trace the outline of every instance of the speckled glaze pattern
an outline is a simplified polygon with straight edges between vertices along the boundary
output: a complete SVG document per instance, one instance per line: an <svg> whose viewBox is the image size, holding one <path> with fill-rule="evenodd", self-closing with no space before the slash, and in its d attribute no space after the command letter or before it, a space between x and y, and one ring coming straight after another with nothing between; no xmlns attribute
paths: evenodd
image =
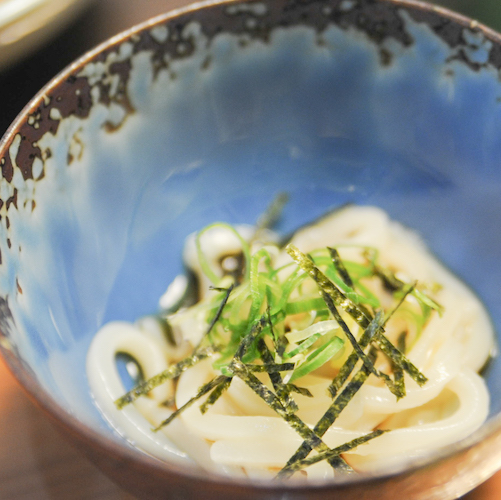
<svg viewBox="0 0 501 500"><path fill-rule="evenodd" d="M212 478L184 463L164 464L137 451L109 428L92 401L85 374L85 356L94 332L110 319L132 320L156 310L158 297L181 268L180 255L185 235L215 220L252 223L277 191L289 191L291 200L285 211L281 229L285 233L345 202L380 205L393 217L419 230L434 251L482 297L500 330L501 223L501 82L501 37L473 21L422 3L394 0L269 0L211 2L162 16L118 36L74 63L39 93L10 128L0 146L0 349L16 376L61 427L105 472L142 498L235 498L292 499L307 498L452 499L466 492L501 467L501 397L501 367L496 359L486 374L493 401L490 421L471 438L420 463L405 464L378 477L363 477L308 489L279 485L253 485Z"/></svg>

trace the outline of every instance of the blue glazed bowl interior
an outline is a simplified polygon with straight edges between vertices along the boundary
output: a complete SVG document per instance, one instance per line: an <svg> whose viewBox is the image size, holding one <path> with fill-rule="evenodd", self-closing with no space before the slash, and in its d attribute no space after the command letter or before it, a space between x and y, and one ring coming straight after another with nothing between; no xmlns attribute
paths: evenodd
<svg viewBox="0 0 501 500"><path fill-rule="evenodd" d="M73 74L90 83L87 115L63 114L56 100L43 101L55 89L50 87L37 99L50 110L46 119L57 125L36 139L37 156L32 164L32 178L24 175L21 162L22 134L14 128L2 151L12 164L12 179L2 178L2 199L17 198L2 206L0 293L4 309L2 346L18 354L56 401L84 423L109 434L109 429L92 402L85 373L86 352L96 330L106 322L114 319L132 320L157 310L158 299L172 279L182 270L181 253L186 235L216 220L253 223L278 192L286 191L291 196L279 228L284 234L347 202L380 206L396 219L419 231L434 252L477 292L489 310L497 331L501 324L501 233L498 229L501 221L501 87L496 69L487 61L493 44L481 31L462 26L459 44L454 47L404 8L397 11L408 41L390 35L376 40L362 29L330 23L320 29L306 23L273 28L264 36L254 36L251 28L208 35L196 20L186 23L173 50L159 54L173 31L161 21L81 62ZM495 359L488 373L492 416L501 410L501 364ZM246 9L234 13L259 22L267 10L256 5L251 17ZM32 108L22 119L25 128L36 111ZM346 13L356 2L343 2ZM121 74L113 71L120 64L127 68ZM141 49L138 39L151 41Z"/></svg>

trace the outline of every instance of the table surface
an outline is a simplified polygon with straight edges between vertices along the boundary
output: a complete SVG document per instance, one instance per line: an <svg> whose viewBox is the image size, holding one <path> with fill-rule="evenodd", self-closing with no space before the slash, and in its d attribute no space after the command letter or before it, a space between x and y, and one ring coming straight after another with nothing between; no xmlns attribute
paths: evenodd
<svg viewBox="0 0 501 500"><path fill-rule="evenodd" d="M133 500L132 496L122 491L101 473L62 438L40 410L32 404L2 362L0 360L0 500L53 500L82 499ZM90 48L114 34L152 16L186 4L188 0L96 0L75 22L48 45L32 56L0 74L0 101L2 108L0 115L0 136L4 132L20 110L39 89L45 83L74 59ZM501 4L496 0L440 0L441 3L478 19L501 30ZM467 496L462 500L496 500L501 498L501 472Z"/></svg>

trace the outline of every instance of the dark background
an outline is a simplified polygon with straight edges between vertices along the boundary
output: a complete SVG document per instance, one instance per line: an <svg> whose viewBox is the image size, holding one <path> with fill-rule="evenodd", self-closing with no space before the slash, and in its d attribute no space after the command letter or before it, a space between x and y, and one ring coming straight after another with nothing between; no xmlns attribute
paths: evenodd
<svg viewBox="0 0 501 500"><path fill-rule="evenodd" d="M63 440L38 409L33 406L0 360L0 500L90 500L132 500L131 496L120 490ZM189 0L95 0L70 26L65 28L47 45L10 68L0 70L0 137L16 116L41 87L66 66L89 49L113 35L139 22L161 13L186 4ZM439 4L471 17L497 30L501 30L501 0L436 0ZM501 496L501 472L467 496L462 500L499 500Z"/></svg>

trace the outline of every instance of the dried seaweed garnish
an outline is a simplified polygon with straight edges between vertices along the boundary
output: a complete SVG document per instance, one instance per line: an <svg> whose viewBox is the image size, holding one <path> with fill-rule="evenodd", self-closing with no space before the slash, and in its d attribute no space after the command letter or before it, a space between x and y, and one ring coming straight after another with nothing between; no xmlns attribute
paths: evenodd
<svg viewBox="0 0 501 500"><path fill-rule="evenodd" d="M425 384L428 380L405 356L405 335L398 338L399 348L395 347L383 334L380 328L375 334L376 343L383 353L387 355L391 362L394 374L394 383L395 387L400 394L396 393L398 399L405 396L406 392L403 372L405 371L421 386ZM385 325L402 304L407 296L415 290L415 283L405 288L398 303L385 319L384 323ZM386 348L381 348L382 342ZM391 351L391 355L387 353Z"/></svg>
<svg viewBox="0 0 501 500"><path fill-rule="evenodd" d="M361 359L364 364L371 373L379 377L379 373L371 362L354 336L351 332L348 326L337 309L330 295L326 293L322 293L322 296L329 310L342 329L352 346L359 359Z"/></svg>
<svg viewBox="0 0 501 500"><path fill-rule="evenodd" d="M397 347L401 352L405 354L406 350L407 338L408 332L406 331L402 331L398 337L397 342Z"/></svg>
<svg viewBox="0 0 501 500"><path fill-rule="evenodd" d="M221 360L213 367L220 368L227 365L230 360L234 357L242 359L247 363L249 363L260 357L257 348L257 342L264 333L265 327L269 326L267 314L251 321L245 321L241 326L241 331L235 328L227 348L221 354L221 358L225 361L221 365ZM248 326L251 325L250 332Z"/></svg>
<svg viewBox="0 0 501 500"><path fill-rule="evenodd" d="M404 393L402 397L405 396L405 388L404 373L403 369L399 366L392 362L391 363L394 376L395 384L403 389ZM406 341L407 331L402 331L397 340L397 346L401 353L406 353Z"/></svg>
<svg viewBox="0 0 501 500"><path fill-rule="evenodd" d="M234 360L230 365L229 368L232 373L242 379L265 403L285 420L295 430L315 448L322 446L322 442L301 419L290 413L285 409L277 395L266 386L248 370L245 364L238 360Z"/></svg>
<svg viewBox="0 0 501 500"><path fill-rule="evenodd" d="M284 206L286 205L289 199L288 193L284 192L277 194L265 211L258 219L256 225L256 234L265 229L270 229L274 227L277 223L282 215Z"/></svg>
<svg viewBox="0 0 501 500"><path fill-rule="evenodd" d="M338 252L336 248L327 247L328 249L335 267L339 275L345 284L349 287L353 289L354 285L352 280Z"/></svg>
<svg viewBox="0 0 501 500"><path fill-rule="evenodd" d="M362 365L360 369L335 400L317 423L313 429L314 434L320 438L324 435L327 430L331 427L341 412L352 399L361 387L368 377L370 373L366 366ZM284 467L277 476L282 478L292 476L294 464L306 458L313 448L307 440L304 440L300 447L288 461ZM376 350L372 348L369 354L373 362L377 355Z"/></svg>
<svg viewBox="0 0 501 500"><path fill-rule="evenodd" d="M249 334L244 337L239 346L234 356L234 359L241 360L246 353L250 348L255 341L259 338L263 331L263 329L268 323L268 318L263 315L253 324Z"/></svg>
<svg viewBox="0 0 501 500"><path fill-rule="evenodd" d="M375 317L363 333L359 341L360 348L366 348L375 336L376 332L381 331L389 320L400 307L409 293L413 290L413 285L405 290L396 306L384 318L382 311L378 311ZM334 398L339 390L347 380L355 367L358 360L357 352L352 352L329 387L328 391L331 395ZM399 388L399 394L405 394L405 386L402 386L404 380L403 377L394 380Z"/></svg>
<svg viewBox="0 0 501 500"><path fill-rule="evenodd" d="M294 369L294 363L283 363L279 364L273 363L269 363L260 365L254 364L246 364L247 368L252 372L257 373L266 373L270 374L283 372L290 371Z"/></svg>
<svg viewBox="0 0 501 500"><path fill-rule="evenodd" d="M374 341L378 347L394 364L402 369L410 375L411 377L418 385L423 386L428 380L426 376L422 373L419 370L411 361L407 359L405 355L400 352L387 338L378 331L377 331L374 338Z"/></svg>
<svg viewBox="0 0 501 500"><path fill-rule="evenodd" d="M349 356L332 382L329 387L328 390L332 398L336 397L337 393L348 379L356 365L358 360L358 356L356 352L352 352ZM382 327L385 321L382 312L378 312L375 317L364 331L358 344L363 348L367 347L377 331Z"/></svg>
<svg viewBox="0 0 501 500"><path fill-rule="evenodd" d="M317 268L312 260L301 252L295 247L289 244L286 249L289 254L296 261L300 267L310 275L321 289L322 293L330 296L334 304L343 308L363 329L368 327L372 319L345 295ZM423 385L428 379L385 337L381 329L378 329L374 335L374 339L378 346L396 365L400 367L412 377L419 385Z"/></svg>
<svg viewBox="0 0 501 500"><path fill-rule="evenodd" d="M363 352L362 348L353 335L335 307L331 299L328 295L324 294L324 299L334 317L338 322L354 348L354 352L372 374L383 380L391 392L399 399L405 396L405 387L403 383L403 378L399 378L398 382L393 380L387 374L376 369L369 359L367 355Z"/></svg>
<svg viewBox="0 0 501 500"><path fill-rule="evenodd" d="M196 395L189 399L186 403L171 414L168 418L161 422L158 426L153 429L154 432L156 432L172 422L176 418L187 409L193 405L197 401L215 388L227 382L228 377L221 375L214 378L210 381L199 388Z"/></svg>
<svg viewBox="0 0 501 500"><path fill-rule="evenodd" d="M342 411L362 386L370 373L366 366L364 364L354 376L339 395L335 399L327 411L317 423L314 428L315 432L319 432L322 436L334 422ZM370 359L374 362L377 356L377 352L375 348L371 348L369 355Z"/></svg>
<svg viewBox="0 0 501 500"><path fill-rule="evenodd" d="M298 406L294 400L290 396L291 389L284 384L281 374L276 372L268 372L271 381L278 398L288 412L293 413L298 410ZM264 363L270 365L274 362L274 358L263 338L258 340L258 349ZM272 330L272 336L273 334L273 324L271 323L270 312L268 307L267 313L268 321ZM294 369L294 365L292 363L292 369Z"/></svg>
<svg viewBox="0 0 501 500"><path fill-rule="evenodd" d="M284 388L288 391L297 393L307 397L313 397L313 394L306 388L300 387L296 385L291 383L286 383L288 384L284 384Z"/></svg>
<svg viewBox="0 0 501 500"><path fill-rule="evenodd" d="M194 353L198 350L206 338L209 337L214 327L219 320L223 311L223 310L227 303L231 293L234 288L234 284L231 284L227 289L221 288L212 288L219 291L224 291L225 295L218 308L214 316L208 326L204 334L200 340L198 344L194 349Z"/></svg>
<svg viewBox="0 0 501 500"><path fill-rule="evenodd" d="M206 413L210 406L214 405L217 401L224 393L229 387L232 381L232 377L225 377L212 391L205 402L200 406L200 410L202 414Z"/></svg>
<svg viewBox="0 0 501 500"><path fill-rule="evenodd" d="M323 298L330 312L342 328L346 336L352 345L354 352L372 374L384 380L385 383L393 394L398 398L404 397L405 389L401 383L395 384L388 375L382 372L378 371L370 361L360 345L355 338L335 306L333 296L338 298L338 303L344 306L345 310L354 318L368 318L367 312L362 310L353 303L317 268L312 261L303 255L302 256L298 250L294 251L295 259L303 269L309 273L317 283L320 289ZM337 252L335 249L329 248L332 257L337 268L342 268L348 277L348 280L351 281Z"/></svg>
<svg viewBox="0 0 501 500"><path fill-rule="evenodd" d="M286 246L286 250L293 259L317 284L321 290L332 298L334 304L340 307L356 320L355 321L363 328L367 328L372 318L363 311L325 276L315 265L311 258L302 253L294 245L290 244Z"/></svg>
<svg viewBox="0 0 501 500"><path fill-rule="evenodd" d="M379 429L354 439L344 444L324 452L321 452L312 457L294 462L288 466L285 466L280 472L278 477L283 477L287 475L304 469L321 461L331 459L339 456L343 453L353 450L359 446L368 442L371 440L380 436L389 431Z"/></svg>
<svg viewBox="0 0 501 500"><path fill-rule="evenodd" d="M142 383L115 401L116 408L121 409L133 402L139 397L147 394L153 389L166 381L179 377L182 373L196 364L203 360L213 356L219 349L215 346L209 346L200 349L187 358L171 366L167 369Z"/></svg>
<svg viewBox="0 0 501 500"><path fill-rule="evenodd" d="M238 360L234 360L230 365L230 369L234 375L239 377L244 382L280 416L286 421L288 425L298 433L304 440L310 450L315 449L318 451L329 451L328 447L315 432L296 415L287 411L281 403L278 397L272 391L256 378L253 374L248 371L246 365ZM338 467L338 460L331 465Z"/></svg>

